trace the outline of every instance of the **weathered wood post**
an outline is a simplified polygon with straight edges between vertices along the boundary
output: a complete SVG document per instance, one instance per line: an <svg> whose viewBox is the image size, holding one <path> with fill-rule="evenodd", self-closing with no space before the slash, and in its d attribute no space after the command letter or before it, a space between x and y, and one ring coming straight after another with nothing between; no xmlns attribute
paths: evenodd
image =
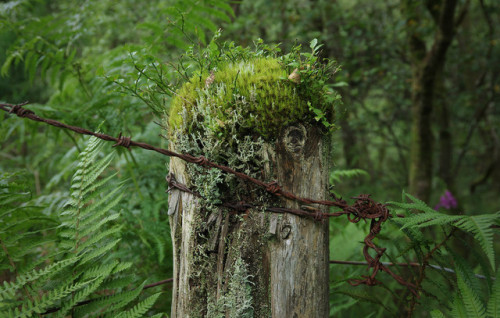
<svg viewBox="0 0 500 318"><path fill-rule="evenodd" d="M170 175L178 182L186 185L201 196L172 188L169 200L169 209L174 256L174 279L172 309L172 317L328 317L328 223L290 214L277 214L264 211L265 206L300 208L300 204L294 201L277 198L262 189L214 169L209 170L172 158L170 162ZM204 157L267 182L274 180L284 189L302 197L325 199L327 194L329 142L327 130L316 123L310 107L320 107L312 104L325 99L309 100L301 92L298 84L287 79L289 73L279 59L268 57L227 63L214 72L196 76L180 90L172 105L169 122L172 149ZM237 213L218 204L223 203L251 203L255 207L243 213ZM333 105L322 105L325 115L329 110Z"/></svg>

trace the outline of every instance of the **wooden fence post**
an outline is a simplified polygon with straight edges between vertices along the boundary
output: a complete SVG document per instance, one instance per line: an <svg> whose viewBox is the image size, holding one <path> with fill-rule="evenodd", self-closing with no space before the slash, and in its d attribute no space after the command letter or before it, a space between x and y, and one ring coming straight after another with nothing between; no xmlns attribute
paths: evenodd
<svg viewBox="0 0 500 318"><path fill-rule="evenodd" d="M170 161L170 174L179 182L185 184L205 197L214 196L210 199L203 199L188 192L172 189L169 198L169 209L174 256L174 278L172 308L172 317L305 317L328 317L329 310L328 283L329 238L328 231L328 220L320 221L289 214L268 213L260 209L250 209L245 213L236 214L229 209L215 205L217 200L234 202L243 201L259 205L300 208L302 204L286 199L278 199L262 190L234 177L230 178L216 169L202 170L173 157ZM183 105L191 112L176 110L181 118L170 119L170 130L173 142L169 145L174 151L192 152L252 174L262 180L275 180L283 189L302 197L326 199L329 169L328 158L330 142L325 130L300 116L289 123L278 125L264 133L265 139L256 138L254 129L241 124L241 116L259 117L259 109L231 109L232 115L214 105L221 100L209 96L225 89L215 73L211 75L214 88L203 78L201 88L191 81L178 97L183 102L189 101L193 91L197 93L196 105ZM275 116L281 116L280 109L294 114L296 105L290 104L276 110ZM273 85L292 86L296 83L272 81ZM255 66L248 76L259 76L259 69ZM198 130L190 130L194 121L200 122ZM219 130L210 128L210 123L218 124ZM264 98L257 90L251 93ZM325 212L326 207L315 207ZM241 107L250 107L243 102ZM294 101L290 98L281 102ZM271 119L262 116L263 121ZM239 71L238 76L246 76Z"/></svg>

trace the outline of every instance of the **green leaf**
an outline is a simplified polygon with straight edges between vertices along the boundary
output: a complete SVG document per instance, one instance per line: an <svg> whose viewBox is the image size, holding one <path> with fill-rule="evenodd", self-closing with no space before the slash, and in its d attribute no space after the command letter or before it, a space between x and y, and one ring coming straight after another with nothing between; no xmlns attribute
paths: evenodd
<svg viewBox="0 0 500 318"><path fill-rule="evenodd" d="M455 223L455 226L467 232L471 233L478 242L490 261L490 264L493 269L495 268L495 258L493 246L493 228L491 228L491 225L500 218L500 212L497 212L493 214L478 215L472 216L465 216L460 220Z"/></svg>
<svg viewBox="0 0 500 318"><path fill-rule="evenodd" d="M443 313L439 310L435 309L430 312L431 317L434 318L443 318L445 317Z"/></svg>
<svg viewBox="0 0 500 318"><path fill-rule="evenodd" d="M457 281L461 296L462 296L462 301L466 310L468 317L475 318L481 318L486 317L485 312L486 310L483 303L480 301L476 291L472 289L469 285L466 284L462 275L461 271L457 271Z"/></svg>
<svg viewBox="0 0 500 318"><path fill-rule="evenodd" d="M154 304L158 298L161 294L160 292L149 297L140 303L138 304L128 311L123 312L116 316L118 318L138 318L143 316Z"/></svg>
<svg viewBox="0 0 500 318"><path fill-rule="evenodd" d="M310 47L314 52L318 41L316 38L314 39L310 42Z"/></svg>
<svg viewBox="0 0 500 318"><path fill-rule="evenodd" d="M493 284L489 300L487 306L487 316L491 318L500 318L500 270L497 270L497 272L494 284Z"/></svg>

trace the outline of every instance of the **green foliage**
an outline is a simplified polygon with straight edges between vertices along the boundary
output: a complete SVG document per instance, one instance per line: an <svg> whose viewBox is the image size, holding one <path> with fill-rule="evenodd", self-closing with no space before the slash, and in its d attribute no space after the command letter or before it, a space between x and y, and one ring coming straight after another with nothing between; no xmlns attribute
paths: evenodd
<svg viewBox="0 0 500 318"><path fill-rule="evenodd" d="M142 286L131 292L124 291L128 286L124 285L114 291L111 296L99 296L88 303L81 303L95 295L100 295L123 278L123 271L132 265L118 261L110 252L119 242L119 234L122 226L113 222L120 217L115 210L123 195L120 185L112 184L113 174L99 180L111 162L112 154L97 159L104 143L93 136L79 157L79 162L71 183L71 191L63 212L53 217L46 216L42 217L27 199L21 183L14 179L17 175L2 175L2 185L0 213L2 227L0 233L3 255L13 274L12 281L5 281L0 288L0 307L7 317L27 317L53 310L56 317L63 317L70 313L74 317L82 317L94 313L110 316L138 317L146 313L153 305L159 293L139 303L128 311L120 312L139 296ZM28 269L21 271L18 266L20 249L24 254L36 251L38 247L47 248L50 242L57 242L56 253L44 259L45 265L41 265L38 259L28 259L28 263L23 266ZM43 234L37 245L25 245L26 240L35 233L39 235L41 229ZM55 223L58 227L47 227L47 220L51 226Z"/></svg>
<svg viewBox="0 0 500 318"><path fill-rule="evenodd" d="M330 179L329 181L331 185L334 185L341 182L342 180L351 179L362 176L364 176L368 177L369 175L365 170L359 169L335 169L337 170L333 170L330 174Z"/></svg>
<svg viewBox="0 0 500 318"><path fill-rule="evenodd" d="M497 274L492 289L488 303L487 308L487 316L490 317L496 318L500 317L500 271L497 271Z"/></svg>
<svg viewBox="0 0 500 318"><path fill-rule="evenodd" d="M491 289L487 291L487 295L484 301L481 296L482 293L479 287L479 280L474 274L472 270L467 264L464 259L457 255L454 255L456 274L457 277L456 282L458 289L455 294L449 313L449 317L486 317L490 318L495 317L499 317L500 311L498 307L499 295L498 287L499 283L500 271L497 271L496 278L486 277L487 280L494 280L494 283ZM434 310L436 317L445 317L442 311Z"/></svg>
<svg viewBox="0 0 500 318"><path fill-rule="evenodd" d="M424 213L413 214L397 221L403 225L402 229L413 227L420 228L436 225L449 225L460 229L473 235L487 256L492 268L495 268L495 259L493 245L493 228L490 226L500 220L500 212L489 214L469 216L467 215L450 215L441 213L431 208L422 201L407 193L403 195L414 202L408 203L389 202L392 206L407 210L417 210Z"/></svg>
<svg viewBox="0 0 500 318"><path fill-rule="evenodd" d="M182 54L181 50L194 44L206 42L205 35L213 33L221 21L229 21L233 12L227 1L213 0L205 1L153 0L144 5L143 1L131 0L120 1L28 0L24 1L8 1L0 4L0 64L4 78L0 78L0 99L12 102L28 100L39 103L30 105L37 113L70 124L96 130L99 126L107 133L116 135L121 131L140 140L166 147L166 141L158 139L158 127L153 121L153 116L162 117L170 101L170 90L177 88L174 65L163 62L175 59ZM106 229L92 238L99 241L104 236L121 234L123 238L106 254L135 264L134 275L103 283L102 287L124 289L140 285L146 278L158 281L172 276L171 247L165 204L168 198L164 191L164 179L157 176L164 174L166 161L142 152L118 151L119 156L110 163L110 170L117 172L119 179L129 179L116 194L127 193L127 200L119 201L114 209L123 209L120 217L103 225ZM0 117L0 172L27 169L25 180L32 186L33 205L56 222L60 222L59 214L69 195L70 178L75 169L75 159L84 146L83 137L26 121L20 121L1 112ZM47 224L45 232L33 230L31 236L20 240L14 255L22 273L26 264L33 264L34 259L41 264L59 248L55 224ZM165 286L167 300L156 305L157 312L170 310L169 288ZM10 266L1 258L3 272ZM95 242L83 243L78 248L87 248ZM112 177L109 192L117 188ZM109 224L118 224L120 228L107 228ZM36 250L29 246L45 246ZM99 210L107 205L103 202Z"/></svg>

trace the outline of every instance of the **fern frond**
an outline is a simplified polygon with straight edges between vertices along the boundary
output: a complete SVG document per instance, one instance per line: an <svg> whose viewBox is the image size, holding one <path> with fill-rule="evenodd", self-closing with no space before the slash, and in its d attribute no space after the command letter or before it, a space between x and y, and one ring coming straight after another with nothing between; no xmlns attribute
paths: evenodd
<svg viewBox="0 0 500 318"><path fill-rule="evenodd" d="M488 258L490 262L491 267L495 269L495 261L493 245L493 230L491 227L500 217L500 211L492 214L476 215L472 216L464 215L450 215L441 213L431 208L422 201L408 194L403 194L414 202L409 203L389 202L390 205L403 209L410 210L417 210L423 212L419 214L413 214L402 219L398 219L397 222L403 225L401 229L412 228L420 228L435 225L450 225L472 234L477 241Z"/></svg>
<svg viewBox="0 0 500 318"><path fill-rule="evenodd" d="M123 227L124 226L115 226L108 229L109 230L102 231L93 235L88 239L82 243L80 244L80 248L83 250L103 240L104 238L113 236L115 234L121 233L120 232Z"/></svg>
<svg viewBox="0 0 500 318"><path fill-rule="evenodd" d="M123 276L125 277L121 277L110 279L104 282L101 286L102 289L113 289L124 288L128 286L134 282L134 277L132 276Z"/></svg>
<svg viewBox="0 0 500 318"><path fill-rule="evenodd" d="M75 263L79 260L79 257L73 257L55 263L48 266L42 269L38 270L33 270L17 277L15 282L4 282L2 287L0 287L0 300L10 298L15 294L15 292L27 284L35 280L42 278L47 279L55 275L60 271Z"/></svg>
<svg viewBox="0 0 500 318"><path fill-rule="evenodd" d="M81 231L81 237L86 237L92 233L96 232L106 224L111 221L118 219L120 215L119 213L114 213L102 219L98 222L93 224L93 223L86 224L87 228L83 231Z"/></svg>
<svg viewBox="0 0 500 318"><path fill-rule="evenodd" d="M430 312L431 317L434 318L443 318L445 317L443 313L439 310L435 309Z"/></svg>
<svg viewBox="0 0 500 318"><path fill-rule="evenodd" d="M121 239L118 239L108 243L101 247L96 248L90 252L84 255L81 261L81 263L86 263L94 259L104 255L106 253L114 247L116 246L120 240Z"/></svg>
<svg viewBox="0 0 500 318"><path fill-rule="evenodd" d="M462 219L455 223L455 226L467 232L472 233L475 239L477 240L484 252L487 256L493 269L495 268L495 261L493 245L493 230L491 226L494 222L500 218L500 210L499 212L492 214L469 216L464 216Z"/></svg>
<svg viewBox="0 0 500 318"><path fill-rule="evenodd" d="M468 285L465 282L460 271L457 271L457 281L460 292L464 306L466 310L468 317L476 317L481 318L486 317L485 312L486 310L483 303L479 299L478 294Z"/></svg>
<svg viewBox="0 0 500 318"><path fill-rule="evenodd" d="M109 165L112 161L114 156L113 152L108 155L90 166L84 175L82 180L81 187L82 190L81 195L83 196L86 191L90 188L97 178L101 176L104 171Z"/></svg>
<svg viewBox="0 0 500 318"><path fill-rule="evenodd" d="M100 286L106 277L110 273L105 271L101 272L99 276L95 278L93 282L89 284L84 288L73 294L71 298L68 302L65 302L63 307L58 311L56 316L61 318L66 317L67 313L71 310L80 302L86 299L89 295L97 290Z"/></svg>
<svg viewBox="0 0 500 318"><path fill-rule="evenodd" d="M134 289L127 291L103 297L96 299L90 303L78 309L78 314L89 314L91 315L98 311L102 314L108 313L109 314L113 313L127 305L139 296L146 282Z"/></svg>
<svg viewBox="0 0 500 318"><path fill-rule="evenodd" d="M147 298L143 301L138 304L128 311L123 312L116 316L118 318L138 318L143 316L154 304L160 295L162 293L157 293Z"/></svg>
<svg viewBox="0 0 500 318"><path fill-rule="evenodd" d="M100 218L103 214L107 212L118 204L123 196L123 193L116 195L116 190L106 195L101 199L96 201L95 205L90 206L85 209L81 212L81 220L83 221L81 225L84 227L95 220ZM95 210L98 208L104 204L104 206L98 210ZM118 192L121 188L117 188Z"/></svg>
<svg viewBox="0 0 500 318"><path fill-rule="evenodd" d="M457 293L453 301L452 306L451 316L454 318L469 318L468 314L466 310L463 302L460 297L458 293Z"/></svg>
<svg viewBox="0 0 500 318"><path fill-rule="evenodd" d="M121 272L130 268L133 264L130 262L120 262L115 268L112 273L115 274Z"/></svg>
<svg viewBox="0 0 500 318"><path fill-rule="evenodd" d="M500 270L497 270L497 273L495 281L492 287L492 288L489 300L487 306L487 316L490 318L500 318Z"/></svg>
<svg viewBox="0 0 500 318"><path fill-rule="evenodd" d="M22 318L26 317L26 318L30 317L35 313L42 313L49 308L68 295L84 287L94 280L89 280L91 281L80 282L72 284L68 286L63 286L51 291L40 298L33 301L29 300L25 300L22 307L20 315L18 317Z"/></svg>
<svg viewBox="0 0 500 318"><path fill-rule="evenodd" d="M436 211L431 212L427 212L420 214L415 214L398 221L403 224L402 228L417 227L426 227L434 225L447 225L461 219L463 216L448 215L440 213Z"/></svg>
<svg viewBox="0 0 500 318"><path fill-rule="evenodd" d="M81 279L85 280L86 279L95 278L100 276L104 273L110 274L112 272L119 262L116 260L114 260L106 264L98 264L86 269L83 273L81 277Z"/></svg>
<svg viewBox="0 0 500 318"><path fill-rule="evenodd" d="M403 193L403 199L404 201L407 197L408 198L413 202L408 203L402 202L388 202L388 204L396 206L406 210L413 209L418 210L423 212L432 213L436 212L435 210L430 207L424 202L408 193L404 192Z"/></svg>
<svg viewBox="0 0 500 318"><path fill-rule="evenodd" d="M99 193L99 192L104 193L106 193L110 191L116 187L115 185L110 184L110 181L114 178L115 178L118 173L112 173L112 174L96 182L89 186L83 191L81 195L86 198L85 204L89 202L87 201L93 200ZM96 190L99 189L97 193ZM87 194L92 193L89 195Z"/></svg>

